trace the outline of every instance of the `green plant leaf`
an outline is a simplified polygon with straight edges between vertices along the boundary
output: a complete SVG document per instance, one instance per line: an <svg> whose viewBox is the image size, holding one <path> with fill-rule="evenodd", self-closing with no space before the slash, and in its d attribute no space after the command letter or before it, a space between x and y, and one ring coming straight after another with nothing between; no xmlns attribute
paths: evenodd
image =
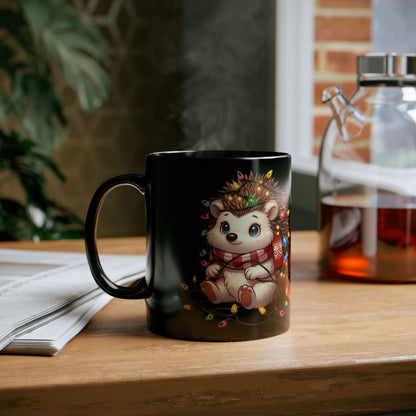
<svg viewBox="0 0 416 416"><path fill-rule="evenodd" d="M7 67L2 61L2 66L12 74L16 67L23 64L27 64L36 66L40 64L44 65L43 58L37 55L31 35L27 24L20 9L15 10L11 8L0 9L0 26L7 35L2 37L2 46L12 52L12 55L8 56L9 60Z"/></svg>
<svg viewBox="0 0 416 416"><path fill-rule="evenodd" d="M64 56L68 61L68 65L63 65L63 71L70 84L76 92L82 108L87 111L91 111L100 106L107 97L108 85L108 78L106 72L94 61L82 54L74 52L69 56ZM74 65L69 64L70 60ZM62 54L63 56L67 54Z"/></svg>
<svg viewBox="0 0 416 416"><path fill-rule="evenodd" d="M5 44L0 43L0 68L8 71L9 72L11 71L12 67L11 61L15 54L14 50L12 48Z"/></svg>
<svg viewBox="0 0 416 416"><path fill-rule="evenodd" d="M2 124L6 122L9 116L10 108L10 104L8 98L4 92L0 90L0 124Z"/></svg>
<svg viewBox="0 0 416 416"><path fill-rule="evenodd" d="M0 168L9 170L13 172L22 185L26 192L27 199L34 202L37 205L47 205L48 198L46 197L44 180L43 175L45 168L51 170L59 179L63 180L63 176L56 165L50 157L37 151L35 143L28 139L23 139L15 132L8 136L0 130Z"/></svg>
<svg viewBox="0 0 416 416"><path fill-rule="evenodd" d="M56 148L67 135L67 127L66 120L62 112L59 100L54 89L47 78L39 74L25 74L21 71L18 71L13 84L14 88L10 103L14 110L20 122L23 135L34 139L44 153L51 155Z"/></svg>
<svg viewBox="0 0 416 416"><path fill-rule="evenodd" d="M0 240L7 241L27 240L31 238L32 234L32 227L29 220L24 206L17 202L9 199L2 198L0 201Z"/></svg>
<svg viewBox="0 0 416 416"><path fill-rule="evenodd" d="M8 169L14 173L26 192L26 202L24 206L18 202L8 199L0 199L0 240L43 239L70 238L83 238L84 222L74 213L48 197L46 191L44 175L45 169L49 169L63 180L63 176L54 162L49 156L39 153L34 142L29 139L22 138L14 130L9 136L0 130L0 169Z"/></svg>
<svg viewBox="0 0 416 416"><path fill-rule="evenodd" d="M66 78L68 83L76 92L81 106L85 111L90 112L102 104L108 95L109 84L108 75L97 62L108 63L105 43L95 26L83 20L81 14L74 8L67 5L61 0L44 0L40 2L33 2L33 0L19 0L34 37L36 43L39 47L43 47L51 55L57 59Z"/></svg>
<svg viewBox="0 0 416 416"><path fill-rule="evenodd" d="M26 195L25 205L9 199L0 198L0 240L66 238L83 237L84 222L72 212L48 197L44 174L47 169L63 181L64 177L51 157L52 152L66 136L67 125L59 98L54 88L52 69L57 67L57 63L68 83L75 91L82 108L87 111L95 110L107 97L109 86L108 76L103 66L109 62L105 43L97 27L83 18L77 9L63 0L17 0L6 3L0 11L0 169L14 173Z"/></svg>
<svg viewBox="0 0 416 416"><path fill-rule="evenodd" d="M8 8L0 9L0 26L3 31L7 32L7 34L19 42L26 39L26 37L22 36L21 30L26 24L26 23L21 13L12 9Z"/></svg>

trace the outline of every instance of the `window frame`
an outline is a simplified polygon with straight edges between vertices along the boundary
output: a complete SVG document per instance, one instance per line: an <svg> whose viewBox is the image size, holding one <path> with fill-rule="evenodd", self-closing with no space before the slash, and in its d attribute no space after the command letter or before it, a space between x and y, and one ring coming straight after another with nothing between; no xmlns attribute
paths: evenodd
<svg viewBox="0 0 416 416"><path fill-rule="evenodd" d="M318 159L313 153L313 81L314 59L314 22L315 0L276 0L276 68L275 91L275 146L277 151L287 152L292 155L293 171L311 175L317 175L318 169Z"/></svg>

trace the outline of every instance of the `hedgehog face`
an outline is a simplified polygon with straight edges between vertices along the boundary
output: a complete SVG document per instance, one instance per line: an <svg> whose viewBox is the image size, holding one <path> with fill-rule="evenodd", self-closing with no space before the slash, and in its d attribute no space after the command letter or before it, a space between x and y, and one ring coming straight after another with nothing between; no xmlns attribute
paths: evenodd
<svg viewBox="0 0 416 416"><path fill-rule="evenodd" d="M229 252L240 254L251 252L269 246L273 239L273 232L270 225L270 221L276 217L278 209L276 201L271 201L266 204L264 211L256 210L245 215L241 216L236 216L230 211L223 211L223 206L221 201L216 200L211 205L211 213L216 219L215 225L208 231L207 236L208 243L214 247Z"/></svg>

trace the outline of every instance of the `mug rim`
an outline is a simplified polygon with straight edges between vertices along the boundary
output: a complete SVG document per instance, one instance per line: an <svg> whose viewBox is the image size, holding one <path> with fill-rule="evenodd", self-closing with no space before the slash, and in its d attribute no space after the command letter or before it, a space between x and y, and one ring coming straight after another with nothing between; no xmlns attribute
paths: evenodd
<svg viewBox="0 0 416 416"><path fill-rule="evenodd" d="M146 155L146 158L150 157L152 158L175 159L182 159L186 160L197 159L243 159L247 160L264 159L278 159L291 158L290 154L285 152L248 150L175 150L173 151L167 151L153 152Z"/></svg>

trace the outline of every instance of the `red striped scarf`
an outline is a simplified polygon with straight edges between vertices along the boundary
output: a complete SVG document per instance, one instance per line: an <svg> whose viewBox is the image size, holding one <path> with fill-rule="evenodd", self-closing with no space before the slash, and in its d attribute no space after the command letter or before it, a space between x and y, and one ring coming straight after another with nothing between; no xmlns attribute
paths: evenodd
<svg viewBox="0 0 416 416"><path fill-rule="evenodd" d="M264 248L256 250L252 252L240 254L224 251L214 247L211 252L211 261L215 261L221 264L222 267L227 267L238 270L243 270L263 263L274 257L275 268L279 268L283 263L283 253L282 240L280 236L276 236L274 239L272 244Z"/></svg>

